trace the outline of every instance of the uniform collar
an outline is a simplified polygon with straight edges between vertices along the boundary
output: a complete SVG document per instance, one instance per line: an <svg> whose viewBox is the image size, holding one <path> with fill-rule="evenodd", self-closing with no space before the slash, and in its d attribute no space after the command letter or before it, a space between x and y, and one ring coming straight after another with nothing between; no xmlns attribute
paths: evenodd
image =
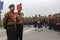
<svg viewBox="0 0 60 40"><path fill-rule="evenodd" d="M12 14L15 13L13 11L9 11L11 15Z"/></svg>

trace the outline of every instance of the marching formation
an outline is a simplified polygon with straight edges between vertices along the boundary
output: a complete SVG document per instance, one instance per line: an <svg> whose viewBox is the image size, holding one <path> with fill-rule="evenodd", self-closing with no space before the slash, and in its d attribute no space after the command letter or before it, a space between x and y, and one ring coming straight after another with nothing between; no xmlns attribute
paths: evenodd
<svg viewBox="0 0 60 40"><path fill-rule="evenodd" d="M24 23L26 26L27 24L29 28L29 24L31 28L31 25L34 25L35 30L34 28L35 32L36 31L38 27L39 33L43 26L46 28L47 27L51 30L60 31L60 13L55 13L54 15L42 16L39 14L38 16L36 13L35 17L30 17L26 19L26 17Z"/></svg>

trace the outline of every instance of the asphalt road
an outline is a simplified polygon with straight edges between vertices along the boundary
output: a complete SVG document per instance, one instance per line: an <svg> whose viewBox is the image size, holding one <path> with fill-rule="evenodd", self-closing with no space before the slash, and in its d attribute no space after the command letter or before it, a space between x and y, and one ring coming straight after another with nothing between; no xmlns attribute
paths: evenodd
<svg viewBox="0 0 60 40"><path fill-rule="evenodd" d="M60 40L60 37L59 32L58 32L52 30L47 29L49 28L43 28L43 31L38 32L38 30L36 31L35 32L33 27L24 27L23 38L23 40ZM4 29L0 28L0 40L6 40L7 36L6 38L6 33Z"/></svg>

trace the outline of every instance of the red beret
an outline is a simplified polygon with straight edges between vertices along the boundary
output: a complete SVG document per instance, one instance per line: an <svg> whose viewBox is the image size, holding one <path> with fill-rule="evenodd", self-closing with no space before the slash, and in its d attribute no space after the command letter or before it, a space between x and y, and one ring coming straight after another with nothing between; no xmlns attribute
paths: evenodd
<svg viewBox="0 0 60 40"><path fill-rule="evenodd" d="M17 9L22 7L22 3L18 4L17 5Z"/></svg>

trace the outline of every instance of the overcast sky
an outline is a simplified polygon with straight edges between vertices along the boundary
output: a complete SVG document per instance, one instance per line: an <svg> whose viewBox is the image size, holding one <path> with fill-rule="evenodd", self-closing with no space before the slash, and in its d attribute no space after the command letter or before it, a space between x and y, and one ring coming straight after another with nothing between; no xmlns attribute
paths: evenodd
<svg viewBox="0 0 60 40"><path fill-rule="evenodd" d="M60 12L60 0L1 0L4 1L3 14L2 15L8 11L9 10L8 7L10 4L15 4L15 5L20 3L20 1L23 5L21 6L23 6L23 10L22 10L24 14L24 16L30 17L28 16L34 16L36 14L40 14L44 16L45 15L54 14L58 12Z"/></svg>

